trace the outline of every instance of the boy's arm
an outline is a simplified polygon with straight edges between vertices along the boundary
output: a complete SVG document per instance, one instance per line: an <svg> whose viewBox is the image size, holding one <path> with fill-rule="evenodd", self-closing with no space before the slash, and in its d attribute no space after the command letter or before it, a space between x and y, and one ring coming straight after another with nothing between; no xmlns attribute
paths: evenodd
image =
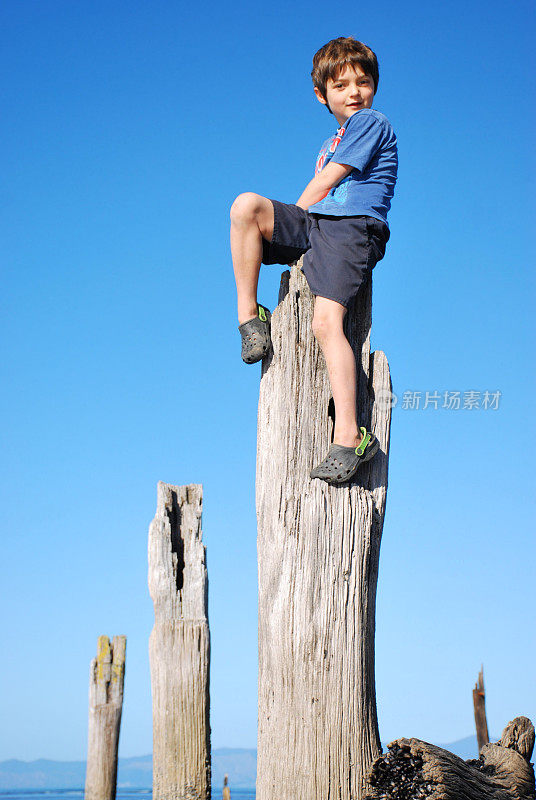
<svg viewBox="0 0 536 800"><path fill-rule="evenodd" d="M326 196L330 190L352 171L353 167L348 165L329 162L309 183L306 187L295 205L305 209L318 202Z"/></svg>

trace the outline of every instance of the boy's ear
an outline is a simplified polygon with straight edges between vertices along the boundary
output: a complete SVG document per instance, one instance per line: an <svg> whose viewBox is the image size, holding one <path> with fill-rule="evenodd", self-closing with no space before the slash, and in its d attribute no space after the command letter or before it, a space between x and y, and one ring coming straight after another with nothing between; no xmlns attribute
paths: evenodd
<svg viewBox="0 0 536 800"><path fill-rule="evenodd" d="M314 91L317 98L321 103L327 106L327 101L325 97L322 94L320 90L317 86L314 86Z"/></svg>
<svg viewBox="0 0 536 800"><path fill-rule="evenodd" d="M314 86L314 91L317 98L323 105L325 105L330 114L332 113L326 98L325 98L318 87Z"/></svg>

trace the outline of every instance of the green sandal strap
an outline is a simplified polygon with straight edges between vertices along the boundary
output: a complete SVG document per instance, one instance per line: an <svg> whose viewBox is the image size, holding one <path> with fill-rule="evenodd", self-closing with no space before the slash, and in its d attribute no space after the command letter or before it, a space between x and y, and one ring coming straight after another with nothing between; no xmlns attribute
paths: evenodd
<svg viewBox="0 0 536 800"><path fill-rule="evenodd" d="M365 450L371 439L371 434L366 431L366 428L360 426L360 430L363 436L362 440L357 448L355 448L355 452L358 456L362 456L364 454Z"/></svg>

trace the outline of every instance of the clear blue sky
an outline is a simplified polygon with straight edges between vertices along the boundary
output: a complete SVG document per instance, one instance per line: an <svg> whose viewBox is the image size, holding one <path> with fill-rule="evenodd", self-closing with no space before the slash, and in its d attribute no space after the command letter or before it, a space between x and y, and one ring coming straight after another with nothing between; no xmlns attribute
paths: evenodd
<svg viewBox="0 0 536 800"><path fill-rule="evenodd" d="M203 483L210 603L213 746L256 747L257 577L254 495L256 414L260 368L241 364L228 240L228 209L235 195L247 189L293 203L309 180L320 143L334 131L333 119L314 98L309 76L314 52L332 37L351 34L371 45L380 58L381 79L374 105L391 119L399 138L400 170L387 255L375 271L372 345L388 354L395 392L501 391L499 409L394 409L388 499L379 578L377 620L377 691L382 740L407 735L444 743L473 733L471 690L482 660L485 664L490 729L495 736L518 713L536 717L534 617L534 327L534 146L534 4L483 0L368 4L287 2L227 4L124 0L5 0L0 11L2 106L2 392L3 662L0 757L83 759L86 747L88 667L100 633L128 635L122 756L148 753L152 745L147 639L154 619L146 581L147 528L155 512L157 481ZM272 309L276 303L279 269L265 268L258 298Z"/></svg>

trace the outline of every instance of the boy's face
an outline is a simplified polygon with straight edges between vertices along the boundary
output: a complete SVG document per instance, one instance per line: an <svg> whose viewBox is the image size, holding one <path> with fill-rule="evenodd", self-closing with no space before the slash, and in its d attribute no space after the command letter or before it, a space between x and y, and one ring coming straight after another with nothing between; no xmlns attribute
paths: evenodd
<svg viewBox="0 0 536 800"><path fill-rule="evenodd" d="M345 65L335 80L329 77L326 88L326 98L323 97L318 87L314 87L315 94L320 102L328 105L341 126L355 113L363 108L371 108L374 96L374 83L372 77L364 72L359 65Z"/></svg>

